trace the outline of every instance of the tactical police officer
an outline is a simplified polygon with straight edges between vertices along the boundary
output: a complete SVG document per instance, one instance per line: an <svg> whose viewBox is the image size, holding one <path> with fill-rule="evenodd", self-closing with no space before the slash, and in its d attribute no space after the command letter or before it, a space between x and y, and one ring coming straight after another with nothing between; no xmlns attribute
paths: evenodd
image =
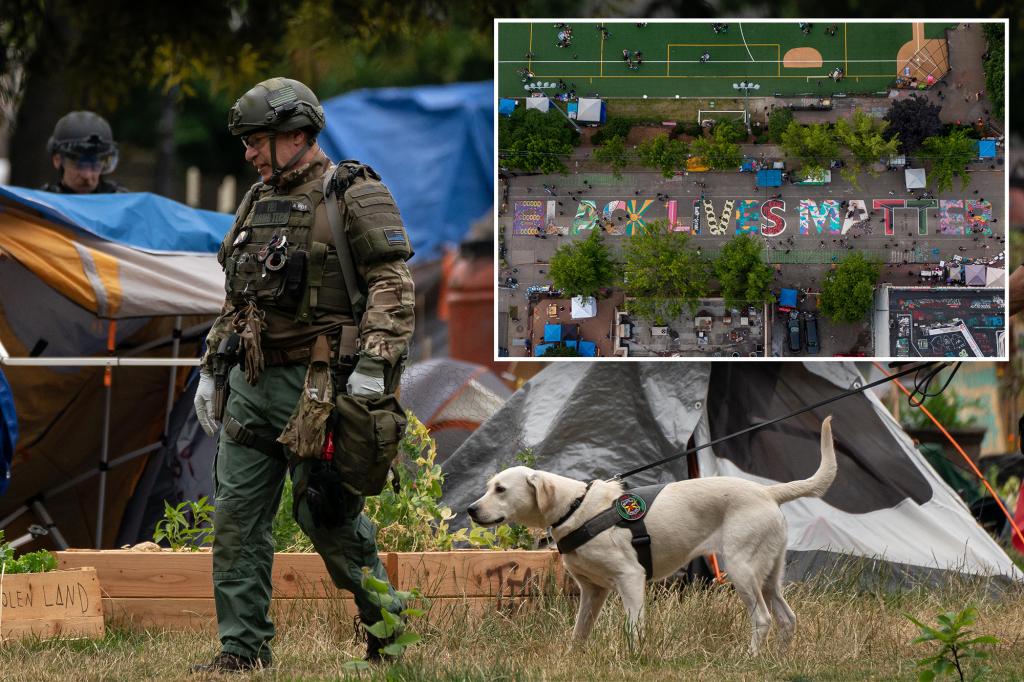
<svg viewBox="0 0 1024 682"><path fill-rule="evenodd" d="M118 146L114 140L110 126L104 118L90 111L72 111L58 121L48 142L47 148L57 175L57 180L42 186L43 191L78 194L127 192L127 189L104 177L115 170L118 162Z"/></svg>
<svg viewBox="0 0 1024 682"><path fill-rule="evenodd" d="M237 339L239 360L227 374L228 395L215 465L216 509L213 574L221 650L210 665L196 666L197 671L244 670L269 665L274 626L269 618L273 548L271 524L280 502L286 469L292 468L295 518L323 559L335 585L352 592L364 625L381 621L381 610L361 584L364 566L379 580L388 580L377 553L374 525L362 512L364 498L339 483L327 459L334 446L324 435L334 393L373 400L394 392L413 331L414 286L405 262L413 253L392 196L371 167L349 160L334 167L315 141L325 123L323 110L312 91L296 79L271 78L250 89L231 107L228 129L244 143L245 157L262 177L245 196L217 256L226 273L226 305L209 333L195 403L199 421L210 435L220 427L215 395L221 398L215 374L223 369L223 357ZM368 634L367 660L379 660L385 642ZM397 613L403 607L396 598L391 609ZM343 233L341 248L333 235Z"/></svg>

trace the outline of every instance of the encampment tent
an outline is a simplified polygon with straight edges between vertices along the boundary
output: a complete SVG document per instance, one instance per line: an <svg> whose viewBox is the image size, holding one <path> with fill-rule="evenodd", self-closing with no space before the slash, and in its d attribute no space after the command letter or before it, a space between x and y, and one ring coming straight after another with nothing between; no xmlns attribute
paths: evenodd
<svg viewBox="0 0 1024 682"><path fill-rule="evenodd" d="M571 315L572 319L585 319L597 316L597 305L595 297L574 296L571 300Z"/></svg>
<svg viewBox="0 0 1024 682"><path fill-rule="evenodd" d="M905 182L907 190L918 189L922 189L927 187L926 176L926 171L922 168L907 168L905 171Z"/></svg>
<svg viewBox="0 0 1024 682"><path fill-rule="evenodd" d="M484 492L486 480L525 447L532 448L539 468L582 480L605 478L685 450L691 438L697 446L865 384L852 363L629 363L555 363L532 378L446 462L444 502L459 513L453 523L466 525L465 509ZM700 451L694 457L701 476L732 475L768 484L809 477L819 465L820 420L831 413L839 469L836 480L822 499L804 498L782 506L789 528L787 579L801 579L827 565L863 560L863 574L890 579L933 578L950 571L1024 581L1024 576L992 538L979 527L964 504L929 465L878 398L870 393L861 393ZM633 487L684 479L689 475L686 457L628 478ZM729 557L718 555L727 574Z"/></svg>
<svg viewBox="0 0 1024 682"><path fill-rule="evenodd" d="M985 139L978 140L978 159L991 159L996 157L996 139L985 138Z"/></svg>
<svg viewBox="0 0 1024 682"><path fill-rule="evenodd" d="M515 109L517 104L516 100L511 98L501 98L499 101L499 107L498 111L499 115L508 117L511 116Z"/></svg>
<svg viewBox="0 0 1024 682"><path fill-rule="evenodd" d="M606 119L605 103L601 99L589 98L580 98L578 101L578 107L576 117L579 122L584 123L604 123Z"/></svg>
<svg viewBox="0 0 1024 682"><path fill-rule="evenodd" d="M782 171L773 169L763 169L758 171L757 170L756 181L758 186L763 187L779 187L782 183Z"/></svg>
<svg viewBox="0 0 1024 682"><path fill-rule="evenodd" d="M494 94L493 81L426 86L358 90L323 102L328 124L317 140L332 160L357 159L372 166L388 185L399 207L413 247L419 258L439 256L442 244L460 242L472 223L491 209L493 201L493 168Z"/></svg>
<svg viewBox="0 0 1024 682"><path fill-rule="evenodd" d="M149 455L178 436L169 430L169 415L179 399L190 371L179 366L195 363L200 337L223 303L223 274L214 254L233 216L197 210L152 194L63 195L6 187L0 189L0 264L0 361L9 382L20 429L9 488L0 501L0 526L9 538L21 535L30 523L55 524L48 547L112 545L120 535L121 524ZM104 370L108 354L118 366Z"/></svg>
<svg viewBox="0 0 1024 682"><path fill-rule="evenodd" d="M964 269L964 281L967 286L986 286L986 266L982 264L967 264Z"/></svg>
<svg viewBox="0 0 1024 682"><path fill-rule="evenodd" d="M525 99L526 109L535 109L545 113L550 109L550 99L545 96L533 96Z"/></svg>

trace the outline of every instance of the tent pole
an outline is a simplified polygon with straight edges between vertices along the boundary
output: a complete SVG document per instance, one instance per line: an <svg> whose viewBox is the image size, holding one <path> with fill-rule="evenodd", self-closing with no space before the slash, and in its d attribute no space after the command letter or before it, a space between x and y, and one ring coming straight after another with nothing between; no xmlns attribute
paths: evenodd
<svg viewBox="0 0 1024 682"><path fill-rule="evenodd" d="M170 368L170 377L167 394L167 403L163 430L162 432L165 438L169 435L169 426L174 400L174 391L176 383L177 366L173 365ZM175 316L172 347L172 358L178 359L180 348L180 341L182 333L181 326L181 316Z"/></svg>
<svg viewBox="0 0 1024 682"><path fill-rule="evenodd" d="M105 495L108 461L112 390L112 366L107 366L104 370L105 403L101 453L99 469L100 474L98 504L95 537L95 548L101 550L105 503ZM107 346L108 354L113 356L116 343L116 320L110 320L108 330L108 341Z"/></svg>
<svg viewBox="0 0 1024 682"><path fill-rule="evenodd" d="M31 504L33 510L52 536L59 549L62 550L68 549L68 544L56 526L45 508L39 500L35 500Z"/></svg>

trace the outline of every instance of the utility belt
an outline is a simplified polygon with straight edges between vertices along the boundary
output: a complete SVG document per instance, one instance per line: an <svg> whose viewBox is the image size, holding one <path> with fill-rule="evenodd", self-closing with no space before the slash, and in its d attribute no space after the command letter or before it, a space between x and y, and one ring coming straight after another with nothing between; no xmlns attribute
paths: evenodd
<svg viewBox="0 0 1024 682"><path fill-rule="evenodd" d="M344 364L354 366L358 353L358 327L346 325L342 327L341 332L328 341L330 347L328 363L332 366ZM307 364L311 362L313 355L314 343L286 349L268 348L263 349L264 365L269 366L280 366L296 364Z"/></svg>

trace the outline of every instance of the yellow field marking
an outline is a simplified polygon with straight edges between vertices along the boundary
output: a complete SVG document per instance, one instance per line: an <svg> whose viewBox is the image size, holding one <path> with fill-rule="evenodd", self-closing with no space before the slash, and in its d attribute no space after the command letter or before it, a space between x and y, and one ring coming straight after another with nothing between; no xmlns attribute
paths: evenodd
<svg viewBox="0 0 1024 682"><path fill-rule="evenodd" d="M530 22L529 29L529 41L528 54L533 55L532 46L533 24ZM532 72L532 55L528 60L527 68Z"/></svg>
<svg viewBox="0 0 1024 682"><path fill-rule="evenodd" d="M847 28L848 24L844 23L844 74L849 72L848 68L847 35Z"/></svg>
<svg viewBox="0 0 1024 682"><path fill-rule="evenodd" d="M777 72L777 77L781 77L781 45L777 43L777 63L778 67Z"/></svg>

